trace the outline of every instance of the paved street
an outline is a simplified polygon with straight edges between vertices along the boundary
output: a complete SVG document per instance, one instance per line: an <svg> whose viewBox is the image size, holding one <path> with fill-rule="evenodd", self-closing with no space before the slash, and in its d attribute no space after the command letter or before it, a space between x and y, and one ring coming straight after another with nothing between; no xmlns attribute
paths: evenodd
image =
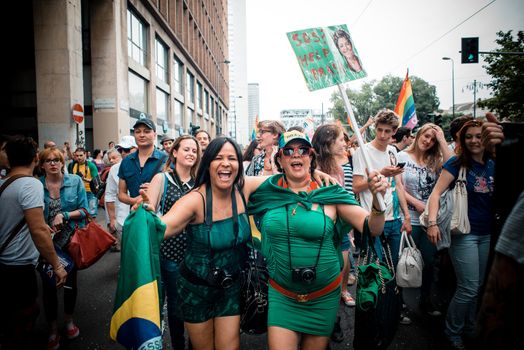
<svg viewBox="0 0 524 350"><path fill-rule="evenodd" d="M80 330L80 337L70 342L64 341L61 349L79 350L110 349L124 349L109 338L109 327L113 306L120 257L120 253L107 253L100 261L88 269L79 272L78 282L79 290L75 318ZM414 322L408 326L400 325L395 339L389 348L393 350L420 349L428 350L444 348L442 331L443 325L443 318L431 319L413 311L410 314ZM345 337L343 343L330 343L332 350L352 349L354 314L354 308L350 308L341 303L339 311L341 316ZM241 349L259 350L267 348L266 335L256 336L242 335L241 342ZM46 333L44 316L42 308L37 327L37 342L41 345L41 349L45 348ZM418 290L404 290L405 300L411 310L416 310ZM63 328L62 313L60 310L59 315L59 326ZM355 287L351 286L351 291L354 295ZM58 300L63 300L61 291ZM170 345L166 344L166 349L171 349ZM99 215L99 219L103 220L103 215Z"/></svg>

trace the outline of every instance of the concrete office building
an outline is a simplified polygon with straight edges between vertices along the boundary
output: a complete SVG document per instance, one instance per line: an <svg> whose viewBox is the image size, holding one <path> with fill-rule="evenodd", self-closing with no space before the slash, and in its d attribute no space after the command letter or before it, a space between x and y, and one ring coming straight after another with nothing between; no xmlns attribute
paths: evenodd
<svg viewBox="0 0 524 350"><path fill-rule="evenodd" d="M248 124L248 95L247 72L247 46L246 5L246 0L229 0L229 23L229 69L230 78L229 82L230 98L229 113L228 117L229 125L229 135L235 138L240 145L248 145L251 129Z"/></svg>
<svg viewBox="0 0 524 350"><path fill-rule="evenodd" d="M250 136L255 123L256 117L259 116L259 120L267 119L269 118L262 118L264 117L259 115L259 85L258 83L249 83L248 86L248 126L250 131Z"/></svg>
<svg viewBox="0 0 524 350"><path fill-rule="evenodd" d="M227 111L229 104L228 74L227 0L165 0L161 1L135 0L34 0L9 3L9 10L2 11L1 27L6 36L7 51L3 83L0 92L2 133L20 133L35 136L41 146L45 140L53 140L60 145L65 141L78 142L89 148L107 148L108 143L129 134L137 118L148 116L156 122L159 136L165 133L175 136L188 132L190 124L199 126L214 135L227 132ZM84 122L78 125L72 120L72 107L75 103L83 106L85 117Z"/></svg>

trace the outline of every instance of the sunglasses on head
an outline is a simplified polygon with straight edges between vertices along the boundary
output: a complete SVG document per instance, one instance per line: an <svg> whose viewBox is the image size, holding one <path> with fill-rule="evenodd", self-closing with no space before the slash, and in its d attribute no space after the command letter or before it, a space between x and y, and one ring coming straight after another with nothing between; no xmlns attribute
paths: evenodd
<svg viewBox="0 0 524 350"><path fill-rule="evenodd" d="M281 150L282 155L286 157L290 157L291 156L297 151L298 155L303 157L308 156L311 154L311 148L306 146L298 146L296 147L283 147Z"/></svg>

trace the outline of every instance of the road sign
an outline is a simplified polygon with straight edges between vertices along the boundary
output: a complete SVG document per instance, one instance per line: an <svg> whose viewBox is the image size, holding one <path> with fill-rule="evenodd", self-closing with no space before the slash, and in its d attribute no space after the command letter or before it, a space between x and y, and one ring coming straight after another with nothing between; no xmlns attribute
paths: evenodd
<svg viewBox="0 0 524 350"><path fill-rule="evenodd" d="M74 104L72 113L73 119L75 123L80 124L84 121L84 110L81 104Z"/></svg>

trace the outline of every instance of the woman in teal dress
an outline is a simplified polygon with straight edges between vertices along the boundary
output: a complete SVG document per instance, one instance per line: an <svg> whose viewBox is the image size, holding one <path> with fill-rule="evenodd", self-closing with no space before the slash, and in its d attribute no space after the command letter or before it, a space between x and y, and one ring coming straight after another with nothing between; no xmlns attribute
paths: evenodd
<svg viewBox="0 0 524 350"><path fill-rule="evenodd" d="M263 214L260 226L262 234L262 250L267 259L270 278L268 326L268 339L269 349L296 349L300 343L300 349L326 349L334 323L339 303L342 262L340 246L341 235L349 231L348 224L362 231L366 224L373 235L380 235L384 224L384 212L375 210L370 214L359 206L352 195L338 185L320 187L311 180L311 169L315 168L315 154L308 139L299 131L286 132L281 138L279 150L275 157L275 162L282 174L273 176L267 180L250 196L249 209L250 214ZM370 173L370 184L373 194L385 191L387 184L378 173ZM250 193L250 184L246 183L246 192ZM379 206L374 197L374 208Z"/></svg>

